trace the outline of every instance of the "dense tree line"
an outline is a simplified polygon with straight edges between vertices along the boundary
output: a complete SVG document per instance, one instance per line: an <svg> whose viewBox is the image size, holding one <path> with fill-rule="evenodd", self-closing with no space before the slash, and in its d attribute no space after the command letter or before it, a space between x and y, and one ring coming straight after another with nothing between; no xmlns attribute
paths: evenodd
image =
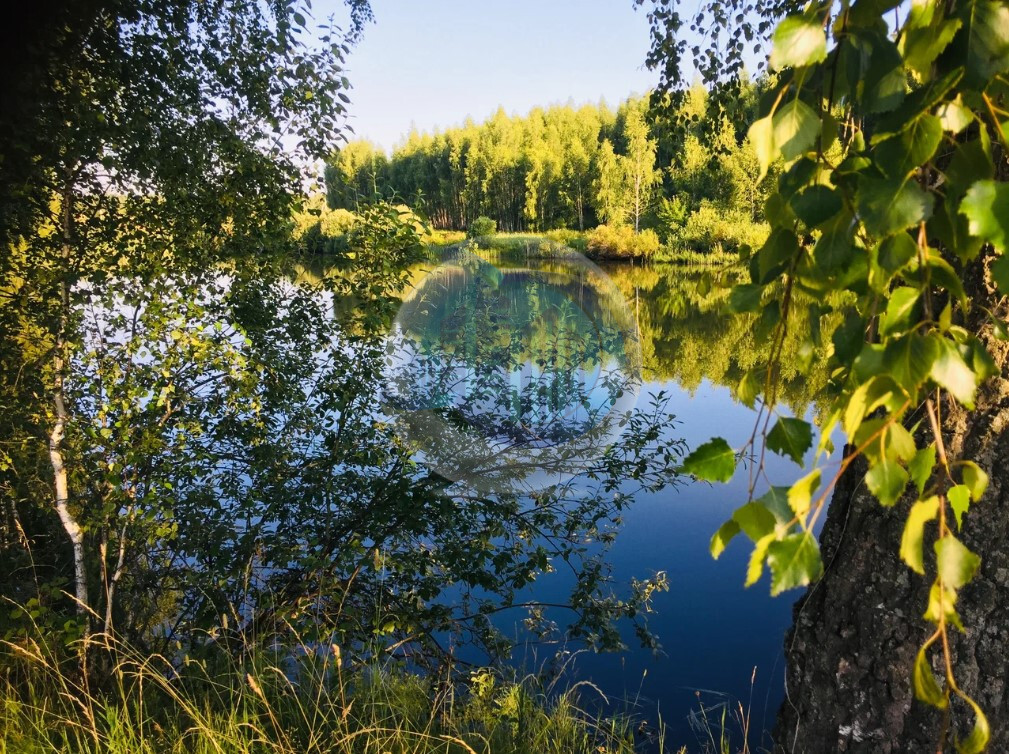
<svg viewBox="0 0 1009 754"><path fill-rule="evenodd" d="M728 210L739 224L762 220L763 195L757 185L758 165L746 142L746 125L752 118L760 87L746 80L739 86L727 108L725 96L713 96L697 83L672 108L651 110L647 97L630 97L614 111L605 104L575 106L568 104L535 109L523 116L509 115L502 108L481 124L468 120L464 125L432 133L411 132L390 156L367 140L352 141L332 157L325 170L329 207L353 210L375 198L395 198L424 213L437 229L463 230L480 215L494 219L502 231L541 231L559 228L584 230L602 223L655 229L666 243L683 237L688 223L713 223Z"/></svg>

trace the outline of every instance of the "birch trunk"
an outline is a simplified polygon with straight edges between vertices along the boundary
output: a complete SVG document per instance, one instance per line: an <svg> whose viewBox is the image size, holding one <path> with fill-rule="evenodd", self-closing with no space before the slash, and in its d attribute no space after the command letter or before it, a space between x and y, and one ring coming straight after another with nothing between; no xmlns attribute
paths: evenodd
<svg viewBox="0 0 1009 754"><path fill-rule="evenodd" d="M62 253L64 267L60 283L59 320L53 360L53 387L54 421L49 437L49 455L54 478L54 507L71 545L73 554L75 592L78 614L82 619L85 637L90 632L90 605L88 595L83 529L70 510L69 484L63 449L69 415L66 404L65 384L67 337L70 315L70 275L73 233L73 185L69 179L62 197L63 248Z"/></svg>
<svg viewBox="0 0 1009 754"><path fill-rule="evenodd" d="M954 701L948 727L943 712L914 700L910 676L917 649L934 628L922 618L932 577L913 574L899 558L898 549L911 498L907 496L891 509L883 508L864 487L865 465L855 463L837 486L820 539L826 573L794 607L794 624L786 639L786 700L779 713L774 751L814 754L829 752L871 752L875 754L953 751L952 741L967 734L973 721L961 703ZM993 732L989 752L1009 752L1009 529L1009 383L1005 368L1009 360L1009 344L992 338L976 307L968 328L978 333L1003 372L980 388L975 412L943 405L944 442L951 458L972 459L990 474L990 484L982 500L972 505L958 536L983 559L976 579L962 590L957 604L966 632L951 631L954 669L959 685L985 709ZM990 298L981 265L974 265L964 283L977 302ZM936 677L944 677L936 664Z"/></svg>

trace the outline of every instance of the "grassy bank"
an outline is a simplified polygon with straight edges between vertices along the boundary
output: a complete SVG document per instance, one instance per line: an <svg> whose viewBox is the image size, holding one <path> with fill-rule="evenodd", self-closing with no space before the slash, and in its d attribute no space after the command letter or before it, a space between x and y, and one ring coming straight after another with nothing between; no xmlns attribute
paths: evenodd
<svg viewBox="0 0 1009 754"><path fill-rule="evenodd" d="M352 667L340 660L340 649L259 654L239 664L213 651L203 658L143 656L120 646L111 648L115 667L100 690L77 682L72 663L62 666L45 647L31 643L7 646L0 697L0 751L21 754L52 752L119 754L407 754L633 754L644 740L635 720L627 716L597 717L586 711L579 692L598 698L597 693L586 685L563 689L532 675L507 679L488 670L476 671L457 683L408 672L393 664Z"/></svg>
<svg viewBox="0 0 1009 754"><path fill-rule="evenodd" d="M475 239L475 245L481 250L531 259L550 259L562 256L571 248L596 261L648 262L659 264L676 264L718 267L739 263L738 254L718 249L702 252L687 248L660 247L656 253L647 255L612 253L601 252L588 246L587 234L574 231L551 231L544 234L520 233L500 233ZM432 249L437 253L460 243L463 239L451 236L451 240L440 240L430 243Z"/></svg>

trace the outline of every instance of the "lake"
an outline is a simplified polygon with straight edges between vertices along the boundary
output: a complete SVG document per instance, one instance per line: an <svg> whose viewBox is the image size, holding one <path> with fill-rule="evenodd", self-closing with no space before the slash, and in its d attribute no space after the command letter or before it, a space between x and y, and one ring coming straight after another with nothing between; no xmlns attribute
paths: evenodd
<svg viewBox="0 0 1009 754"><path fill-rule="evenodd" d="M783 641L799 591L771 598L767 573L753 588L742 588L751 547L735 540L717 562L708 551L710 536L747 498L748 472L742 465L729 484L712 486L687 480L654 494L638 494L608 555L617 586L662 571L668 576L669 591L655 596L649 624L663 646L660 654L638 648L634 635L624 637L629 649L618 653L580 653L574 658L570 678L592 681L617 710L629 706L653 728L662 720L672 751L685 744L693 750L707 741L701 706L717 736L723 709L728 704L732 736L738 740L739 726L731 719L740 704L750 712L750 746L769 745L768 734L784 695ZM633 319L639 340L641 381L638 403L663 390L671 397L669 409L678 419L677 434L692 448L717 435L736 448L743 446L753 431L756 411L736 401L733 390L746 370L761 359L760 326L753 318L723 316L721 292L707 284L706 275L735 275L739 272L622 263L589 266L592 276L603 275L610 293L618 291ZM565 274L584 282L587 268L584 262L484 256L495 271L494 288L529 284L529 279L584 303L583 288L563 283ZM786 339L782 378L782 413L812 414L821 384L808 384L792 368L800 345ZM540 577L522 598L550 602L563 600L571 583L559 572ZM450 289L456 297L473 280L460 276L434 284L436 264L416 267L411 281L417 290ZM772 453L765 463L766 478L775 484L788 484L800 475L798 466ZM528 644L516 653L515 662L528 670L540 667L558 647ZM521 615L497 621L503 631L522 638ZM563 614L552 617L563 625Z"/></svg>

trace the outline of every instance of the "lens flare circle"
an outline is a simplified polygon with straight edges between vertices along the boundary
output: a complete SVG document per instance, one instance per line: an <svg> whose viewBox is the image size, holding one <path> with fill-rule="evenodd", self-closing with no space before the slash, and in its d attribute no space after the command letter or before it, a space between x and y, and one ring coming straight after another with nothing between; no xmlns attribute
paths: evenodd
<svg viewBox="0 0 1009 754"><path fill-rule="evenodd" d="M636 319L622 292L605 272L578 252L567 247L550 247L548 257L491 260L464 244L445 252L439 263L406 293L388 334L385 409L395 422L398 437L417 460L450 482L485 492L531 493L583 473L590 473L618 438L633 409L641 387L641 352Z"/></svg>

